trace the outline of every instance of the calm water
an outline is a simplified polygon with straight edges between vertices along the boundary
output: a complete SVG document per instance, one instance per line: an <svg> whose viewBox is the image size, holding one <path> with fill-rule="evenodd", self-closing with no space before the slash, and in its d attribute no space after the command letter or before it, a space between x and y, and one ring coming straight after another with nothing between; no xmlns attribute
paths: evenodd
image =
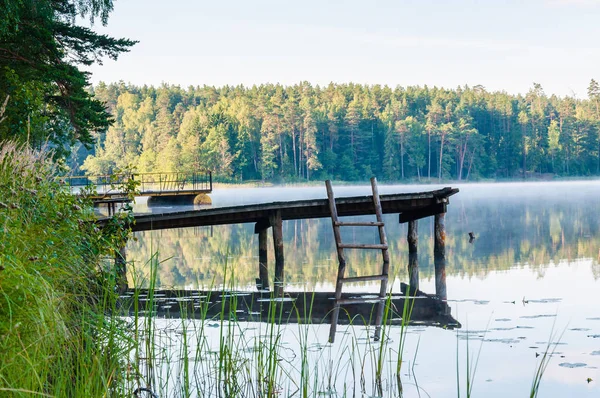
<svg viewBox="0 0 600 398"><path fill-rule="evenodd" d="M457 397L457 357L460 363L460 380L464 384L467 337L471 355L482 347L472 396L487 397L527 396L539 358L552 334L559 344L543 378L539 397L600 397L600 218L600 181L560 183L462 185L460 193L452 197L446 219L447 243L447 290L453 315L464 327L457 332L436 328L410 327L404 353L410 364L403 367L406 396ZM234 279L236 287L251 290L258 273L258 237L253 234L253 224L138 233L128 247L128 260L134 260L133 280L142 286L148 274L147 260L155 253L163 261L158 270L158 286L183 288L217 287ZM337 265L330 219L284 222L287 290L333 290ZM215 206L325 197L325 187L303 188L217 189L211 196ZM396 214L385 217L396 289L401 281L407 282L406 224L400 225ZM434 293L432 218L419 221L419 257L422 291ZM349 256L349 275L375 273L380 263L377 254L360 251ZM344 241L375 242L375 233L357 228L347 231ZM381 186L380 193L413 192L438 188L433 186ZM369 187L334 187L337 197L369 194ZM326 344L328 329L316 326L311 333L311 344ZM148 208L141 202L135 210L161 212L184 208ZM293 351L295 333L291 331L283 336ZM376 285L362 284L353 289L376 292ZM470 245L467 232L473 232L477 239ZM336 340L336 345L325 349L335 351L343 344ZM269 263L272 271L274 261L271 248ZM392 331L391 340L397 339L399 331Z"/></svg>

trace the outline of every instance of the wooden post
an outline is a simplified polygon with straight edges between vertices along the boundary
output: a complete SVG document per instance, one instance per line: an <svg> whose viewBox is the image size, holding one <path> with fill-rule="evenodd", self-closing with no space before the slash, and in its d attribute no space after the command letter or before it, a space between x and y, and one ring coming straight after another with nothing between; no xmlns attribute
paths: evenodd
<svg viewBox="0 0 600 398"><path fill-rule="evenodd" d="M282 222L281 213L278 209L270 215L269 220L273 230L273 235L275 258L274 292L277 298L283 296L284 269L284 250L283 241Z"/></svg>
<svg viewBox="0 0 600 398"><path fill-rule="evenodd" d="M409 283L410 287L409 294L414 294L419 288L419 279L418 256L418 220L408 222L408 228L407 239L409 251L409 260L408 267L409 279Z"/></svg>
<svg viewBox="0 0 600 398"><path fill-rule="evenodd" d="M128 286L126 271L126 250L124 244L119 250L115 252L115 268L117 289L121 294L127 290Z"/></svg>
<svg viewBox="0 0 600 398"><path fill-rule="evenodd" d="M445 268L446 264L445 251L445 241L446 237L445 230L445 213L435 214L434 229L434 234L435 236L434 249L435 278L436 294L441 300L447 300L446 281L446 273Z"/></svg>
<svg viewBox="0 0 600 398"><path fill-rule="evenodd" d="M267 229L263 229L258 232L259 238L259 277L257 281L257 287L261 290L269 290L268 269L267 244Z"/></svg>

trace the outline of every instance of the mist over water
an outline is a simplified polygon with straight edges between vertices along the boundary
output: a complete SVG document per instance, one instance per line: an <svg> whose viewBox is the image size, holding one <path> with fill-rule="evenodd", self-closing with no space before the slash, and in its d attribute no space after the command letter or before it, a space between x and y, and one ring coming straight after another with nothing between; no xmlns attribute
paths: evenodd
<svg viewBox="0 0 600 398"><path fill-rule="evenodd" d="M539 397L600 397L600 356L596 354L600 349L600 219L600 181L443 185L461 188L460 192L451 198L446 217L447 287L452 314L464 327L457 332L433 328L410 328L406 348L409 358L417 351L415 376L431 397L456 397L456 373L457 345L461 364L466 358L467 335L472 355L483 344L474 390L475 396L498 397L527 395L537 363L553 333L553 341L560 340L542 383ZM258 239L250 224L135 233L138 240L128 245L128 260L134 260L137 284L148 274L146 263L154 252L163 260L158 271L159 287L189 288L217 287L230 280L231 274L225 275L225 266L233 272L236 288L252 290L258 273ZM330 218L284 222L286 290L333 290L337 261ZM216 189L211 196L215 207L325 197L325 186ZM400 281L407 282L408 249L406 242L407 225L398 223L398 215L385 215L396 292ZM422 291L435 293L433 273L433 218L419 220L419 262ZM374 273L380 266L379 254L357 251L348 255L349 276ZM376 233L368 229L351 228L345 232L344 242L375 243ZM443 187L438 185L382 186L379 193L421 192ZM366 186L334 186L336 197L368 195L371 189ZM181 207L147 208L143 203L136 205L138 211L166 212L185 209ZM363 284L347 288L362 291L376 291L375 285ZM272 241L269 241L269 267L273 271ZM473 232L477 239L470 244L468 232Z"/></svg>

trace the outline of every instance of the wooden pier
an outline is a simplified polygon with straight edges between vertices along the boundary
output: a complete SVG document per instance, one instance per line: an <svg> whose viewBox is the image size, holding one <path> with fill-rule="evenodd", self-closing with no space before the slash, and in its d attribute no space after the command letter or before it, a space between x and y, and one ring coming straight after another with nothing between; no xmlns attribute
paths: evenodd
<svg viewBox="0 0 600 398"><path fill-rule="evenodd" d="M77 176L68 176L60 177L61 181L68 186L73 194L77 194L83 190L92 190L87 192L89 197L95 201L117 200L125 196L125 186L134 183L137 189L136 196L161 197L169 197L194 196L201 194L207 194L212 192L212 171L193 171L191 172L149 173L138 173L103 175Z"/></svg>
<svg viewBox="0 0 600 398"><path fill-rule="evenodd" d="M273 222L292 220L316 218L331 218L328 199L317 199L276 202L173 212L142 214L135 215L136 223L132 227L134 231L141 231L227 224L256 223L255 233L266 227L270 227ZM428 192L392 194L380 195L381 205L383 214L399 214L399 223L419 220L418 219L445 213L449 201L449 197L457 193L459 189L446 187L442 189ZM344 197L335 198L339 217L354 216L374 214L374 207L371 195L366 196ZM99 219L100 224L106 221Z"/></svg>
<svg viewBox="0 0 600 398"><path fill-rule="evenodd" d="M212 192L212 171L193 171L191 172L156 173L138 173L103 175L77 176L64 176L59 178L70 190L75 196L85 190L87 197L93 201L95 207L106 207L109 216L114 215L118 208L132 201L126 190L136 188L135 196L147 196L149 201L159 202L164 199L184 204L193 204L199 197L201 204L210 199L205 195Z"/></svg>
<svg viewBox="0 0 600 398"><path fill-rule="evenodd" d="M135 215L136 222L132 227L133 231L143 231L176 228L247 223L255 223L254 232L259 235L258 244L259 262L257 269L257 287L262 290L269 290L267 251L267 229L272 228L275 256L275 268L273 284L273 291L278 298L283 295L284 268L285 263L282 222L288 220L331 217L328 199L313 199L248 205L164 213ZM417 223L419 219L431 216L435 216L435 246L434 250L436 283L436 295L443 300L447 299L445 276L445 234L444 217L450 196L457 194L458 188L446 188L425 192L380 195L381 213L386 214L399 214L399 223L409 222L407 241L409 250L409 269L411 289L418 291L417 232ZM373 198L369 196L344 197L336 198L337 212L339 217L366 215L375 213ZM120 264L124 263L125 253L121 251L117 257ZM106 224L107 218L97 220L100 225Z"/></svg>

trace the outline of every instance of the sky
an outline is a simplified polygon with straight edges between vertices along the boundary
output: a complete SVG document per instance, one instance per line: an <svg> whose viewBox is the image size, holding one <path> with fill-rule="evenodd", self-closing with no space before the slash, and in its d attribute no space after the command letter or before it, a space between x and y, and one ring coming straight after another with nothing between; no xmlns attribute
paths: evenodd
<svg viewBox="0 0 600 398"><path fill-rule="evenodd" d="M540 83L548 95L587 97L587 88L591 79L600 80L600 0L390 0L386 1L372 0L295 0L114 0L114 10L106 27L96 24L93 29L114 36L139 40L138 44L116 61L106 60L103 65L90 67L93 83L122 81L139 85L177 84L186 87L190 85L250 85L266 83L294 84L303 81L324 86L332 82L410 86L423 85L451 88L480 85L491 91L502 90L511 93L525 93L536 83Z"/></svg>

